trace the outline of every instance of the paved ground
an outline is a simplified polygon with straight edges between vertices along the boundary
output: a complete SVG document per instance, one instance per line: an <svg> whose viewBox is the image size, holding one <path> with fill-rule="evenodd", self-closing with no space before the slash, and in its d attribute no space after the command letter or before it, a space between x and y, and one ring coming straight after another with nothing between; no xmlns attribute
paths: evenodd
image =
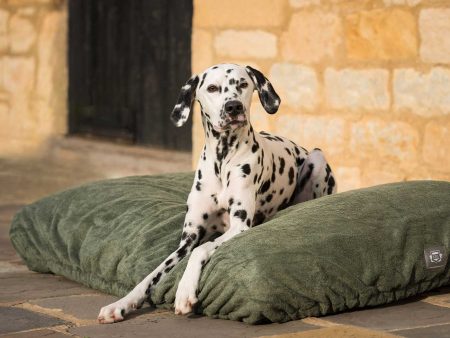
<svg viewBox="0 0 450 338"><path fill-rule="evenodd" d="M170 153L154 150L138 149L73 139L57 143L50 154L49 158L29 160L0 160L0 337L143 337L260 337L264 336L285 337L399 337L450 337L450 288L443 288L419 298L392 305L319 318L313 318L281 324L252 326L237 322L217 320L199 316L182 317L173 315L171 312L144 308L124 322L108 325L98 325L95 320L99 307L112 301L116 298L109 296L70 281L62 277L30 272L22 263L9 242L8 235L10 221L15 212L23 205L52 192L74 185L97 179L127 175L190 170L190 154Z"/></svg>

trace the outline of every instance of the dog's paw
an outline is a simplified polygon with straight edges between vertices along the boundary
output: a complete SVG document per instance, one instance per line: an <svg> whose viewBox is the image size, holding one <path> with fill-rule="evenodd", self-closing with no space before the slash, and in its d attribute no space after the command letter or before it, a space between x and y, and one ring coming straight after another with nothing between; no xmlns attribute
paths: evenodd
<svg viewBox="0 0 450 338"><path fill-rule="evenodd" d="M99 323L104 324L112 323L117 322L124 320L125 315L133 310L137 308L137 304L131 302L127 302L125 299L121 299L121 300L101 308L100 312L97 319Z"/></svg>
<svg viewBox="0 0 450 338"><path fill-rule="evenodd" d="M183 315L187 314L191 312L193 307L197 302L198 300L195 294L195 288L192 292L187 289L178 287L175 300L175 314L179 315Z"/></svg>

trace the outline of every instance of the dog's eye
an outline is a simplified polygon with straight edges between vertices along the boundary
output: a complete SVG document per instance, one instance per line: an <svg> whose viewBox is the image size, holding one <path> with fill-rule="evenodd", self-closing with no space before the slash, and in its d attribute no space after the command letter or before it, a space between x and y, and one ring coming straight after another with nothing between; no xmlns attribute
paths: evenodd
<svg viewBox="0 0 450 338"><path fill-rule="evenodd" d="M218 87L214 85L211 85L207 87L207 91L211 93L218 91Z"/></svg>
<svg viewBox="0 0 450 338"><path fill-rule="evenodd" d="M241 83L239 87L242 88L247 88L248 87L248 83L244 82L242 83Z"/></svg>

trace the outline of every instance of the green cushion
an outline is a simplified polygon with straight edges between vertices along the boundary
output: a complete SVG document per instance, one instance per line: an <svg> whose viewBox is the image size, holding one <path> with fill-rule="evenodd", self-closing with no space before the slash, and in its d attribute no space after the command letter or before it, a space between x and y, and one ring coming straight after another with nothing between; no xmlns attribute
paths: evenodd
<svg viewBox="0 0 450 338"><path fill-rule="evenodd" d="M323 315L351 309L388 303L433 289L450 283L449 263L440 268L428 269L425 264L424 250L436 246L445 247L448 253L450 245L450 182L416 181L384 185L342 193L299 204L282 211L272 220L237 236L219 248L203 270L198 289L199 311L209 316L244 321L249 323L280 322L311 316ZM10 233L13 244L30 269L41 272L52 272L100 290L120 296L127 293L177 247L185 214L185 203L193 178L192 173L134 177L96 182L50 196L23 208L14 218ZM163 306L173 304L177 284L187 263L185 258L157 286L152 296L153 303Z"/></svg>

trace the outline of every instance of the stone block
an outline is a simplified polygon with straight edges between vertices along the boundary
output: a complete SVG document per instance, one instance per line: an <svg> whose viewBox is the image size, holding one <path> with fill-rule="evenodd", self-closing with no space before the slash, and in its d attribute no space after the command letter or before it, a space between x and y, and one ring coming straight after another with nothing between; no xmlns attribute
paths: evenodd
<svg viewBox="0 0 450 338"><path fill-rule="evenodd" d="M29 19L22 17L18 15L13 15L9 22L9 28L10 46L11 52L16 53L23 53L29 51L33 45L36 39L37 33L33 24Z"/></svg>
<svg viewBox="0 0 450 338"><path fill-rule="evenodd" d="M206 30L197 28L194 27L192 37L192 72L195 74L199 73L213 64L213 45L212 34Z"/></svg>
<svg viewBox="0 0 450 338"><path fill-rule="evenodd" d="M260 30L241 31L233 30L224 30L214 37L214 46L216 54L222 57L249 58L263 59L276 57L277 53L277 39L276 35Z"/></svg>
<svg viewBox="0 0 450 338"><path fill-rule="evenodd" d="M386 6L403 5L411 6L415 6L421 3L424 0L383 0L383 1Z"/></svg>
<svg viewBox="0 0 450 338"><path fill-rule="evenodd" d="M361 186L361 171L359 167L350 167L340 166L334 167L332 163L330 165L335 174L338 185L338 192L342 192L350 190L359 189Z"/></svg>
<svg viewBox="0 0 450 338"><path fill-rule="evenodd" d="M318 63L324 60L331 60L337 57L339 47L342 43L343 33L340 17L334 13L315 10L313 12L305 11L295 12L292 16L287 31L282 34L281 41L281 51L283 60L310 64L313 63Z"/></svg>
<svg viewBox="0 0 450 338"><path fill-rule="evenodd" d="M419 141L419 134L412 126L404 122L396 121L373 119L368 120L364 120L354 123L351 128L351 133L350 150L354 156L356 156L363 161L371 161L396 162L397 168L411 168L411 162L416 163Z"/></svg>
<svg viewBox="0 0 450 338"><path fill-rule="evenodd" d="M64 277L47 274L42 274L30 272L26 272L22 273L4 273L0 275L0 284L3 286L0 289L0 303L10 302L14 302L18 303L26 300L40 298L53 297L67 295L93 293L96 292L72 281L67 280Z"/></svg>
<svg viewBox="0 0 450 338"><path fill-rule="evenodd" d="M341 118L333 116L310 116L297 114L295 115L279 115L275 121L275 129L276 134L286 137L309 150L316 148L320 148L324 151L325 155L333 157L344 154L346 146L344 137L346 124L345 120Z"/></svg>
<svg viewBox="0 0 450 338"><path fill-rule="evenodd" d="M3 334L33 329L65 324L65 322L56 318L50 317L42 314L29 311L24 309L11 307L0 307L0 334Z"/></svg>
<svg viewBox="0 0 450 338"><path fill-rule="evenodd" d="M98 314L101 307L105 306L118 300L118 298L113 296L98 294L93 295L89 294L87 295L76 295L60 297L55 297L30 301L30 303L52 311L60 312L60 317L63 318L67 316L68 318L72 317L74 322L89 320L96 320Z"/></svg>
<svg viewBox="0 0 450 338"><path fill-rule="evenodd" d="M67 55L67 12L61 10L57 11L50 11L44 16L38 38L38 60L37 81L34 104L33 108L36 113L36 120L40 134L45 135L51 134L62 135L66 133L67 129L67 98L68 78Z"/></svg>
<svg viewBox="0 0 450 338"><path fill-rule="evenodd" d="M384 110L388 109L390 104L390 98L388 90L388 84L389 74L387 70L381 69L346 69L338 70L331 68L327 68L325 72L325 91L327 104L332 108L341 109L357 110L361 109Z"/></svg>
<svg viewBox="0 0 450 338"><path fill-rule="evenodd" d="M432 63L443 63L450 64L450 8L430 8L421 10L419 18L420 40L421 38L420 55L421 59L425 62Z"/></svg>
<svg viewBox="0 0 450 338"><path fill-rule="evenodd" d="M444 122L432 121L426 125L423 145L422 156L425 162L437 170L442 171L450 171L450 119L448 119Z"/></svg>
<svg viewBox="0 0 450 338"><path fill-rule="evenodd" d="M345 19L346 51L348 58L362 60L395 60L412 58L416 56L418 47L416 21L413 13L407 10L401 9L382 9L384 10L363 11L348 15Z"/></svg>
<svg viewBox="0 0 450 338"><path fill-rule="evenodd" d="M277 63L272 66L269 78L282 100L282 102L290 106L295 107L305 108L310 110L315 108L318 105L319 85L315 69L304 66L287 63Z"/></svg>
<svg viewBox="0 0 450 338"><path fill-rule="evenodd" d="M291 7L295 8L299 8L306 7L314 5L320 5L320 1L322 0L289 0L289 3Z"/></svg>
<svg viewBox="0 0 450 338"><path fill-rule="evenodd" d="M346 325L352 325L360 327L378 330L405 329L415 327L422 327L434 325L447 324L450 313L450 309L427 304L419 301L411 302L404 301L388 306L384 306L358 311L349 312L336 315L328 316L326 320L336 323Z"/></svg>
<svg viewBox="0 0 450 338"><path fill-rule="evenodd" d="M0 52L3 52L7 50L9 42L8 29L9 12L8 11L4 9L0 9Z"/></svg>
<svg viewBox="0 0 450 338"><path fill-rule="evenodd" d="M394 71L393 87L394 99L394 108L398 110L406 109L418 115L426 117L444 115L450 113L450 70L442 67L434 67L429 72L423 73L411 68L398 69Z"/></svg>
<svg viewBox="0 0 450 338"><path fill-rule="evenodd" d="M10 93L29 92L33 88L35 76L34 77L36 64L33 57L3 57L3 75L1 81L3 88Z"/></svg>
<svg viewBox="0 0 450 338"><path fill-rule="evenodd" d="M193 26L203 28L246 28L269 27L277 27L283 24L286 8L286 0L248 0L244 1L234 0L194 0L194 13Z"/></svg>

